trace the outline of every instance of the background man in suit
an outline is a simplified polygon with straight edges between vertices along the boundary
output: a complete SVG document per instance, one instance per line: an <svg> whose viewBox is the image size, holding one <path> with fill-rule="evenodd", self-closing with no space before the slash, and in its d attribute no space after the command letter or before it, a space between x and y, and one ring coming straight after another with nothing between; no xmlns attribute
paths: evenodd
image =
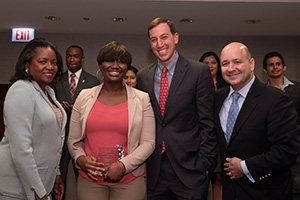
<svg viewBox="0 0 300 200"><path fill-rule="evenodd" d="M263 60L263 64L264 72L268 75L269 79L267 83L267 84L282 90L283 91L291 98L298 113L298 122L299 124L300 114L300 83L295 81L292 81L288 79L284 76L284 72L286 71L286 65L283 57L280 53L276 52L271 52L267 54L266 54ZM299 155L298 155L296 163L292 166L291 171L293 183L293 198L294 200L298 199L299 200L300 198L300 160Z"/></svg>
<svg viewBox="0 0 300 200"><path fill-rule="evenodd" d="M150 23L148 27L148 34L151 47L158 60L152 64L141 70L138 74L138 87L143 90L149 93L156 120L156 147L154 152L147 161L147 191L148 199L207 199L208 176L206 172L213 173L216 163L216 138L214 130L213 113L214 87L211 75L207 65L194 61L185 58L176 52L175 47L179 40L179 34L176 32L174 23L166 18L157 18ZM162 101L164 96L167 101ZM165 87L161 84L166 83Z"/></svg>
<svg viewBox="0 0 300 200"><path fill-rule="evenodd" d="M71 157L69 153L67 145L67 141L69 133L69 125L71 112L76 99L82 89L90 88L100 84L100 83L96 77L86 72L82 68L82 64L85 58L83 49L80 46L75 45L69 46L66 51L66 63L68 70L64 72L59 82L57 82L53 87L56 94L58 100L64 108L68 116L66 128L65 139L60 165L60 169L62 178L64 182L66 189L66 181L68 166ZM71 97L70 87L72 80L72 73L75 80L75 87L73 93L73 97ZM77 180L78 173L77 169L73 165L75 174Z"/></svg>
<svg viewBox="0 0 300 200"><path fill-rule="evenodd" d="M299 129L297 122L297 113L290 98L279 90L261 83L254 75L255 62L246 46L243 43L233 42L224 47L221 53L222 76L231 85L216 91L215 108L216 130L220 145L222 163L224 164L223 179L223 196L224 200L232 200L236 199L245 200L262 199L266 200L283 199L291 199L291 181L290 168L295 161L299 151L299 144L297 140ZM237 117L236 120L231 120L235 113Z"/></svg>

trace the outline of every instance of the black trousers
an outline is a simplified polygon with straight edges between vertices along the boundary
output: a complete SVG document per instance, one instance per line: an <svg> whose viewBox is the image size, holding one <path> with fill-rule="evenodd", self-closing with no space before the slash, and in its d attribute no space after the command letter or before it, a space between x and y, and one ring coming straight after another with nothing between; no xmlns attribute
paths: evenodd
<svg viewBox="0 0 300 200"><path fill-rule="evenodd" d="M147 199L150 200L207 200L208 181L208 177L206 183L200 186L195 189L191 189L184 185L183 183L178 177L173 169L169 160L166 152L162 155L161 160L160 174L159 177L158 182L154 190L147 189Z"/></svg>

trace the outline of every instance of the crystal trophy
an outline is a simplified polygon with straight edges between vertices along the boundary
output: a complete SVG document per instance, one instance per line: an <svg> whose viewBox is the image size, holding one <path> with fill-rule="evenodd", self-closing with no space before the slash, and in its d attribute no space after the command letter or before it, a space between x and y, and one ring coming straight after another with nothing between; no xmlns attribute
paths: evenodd
<svg viewBox="0 0 300 200"><path fill-rule="evenodd" d="M116 145L116 147L99 147L98 159L98 163L99 162L104 164L104 168L109 167L109 165L110 165L118 161L122 158L124 157L124 151L121 145ZM107 173L108 172L104 172L96 170L97 173L100 173L104 175L104 177Z"/></svg>

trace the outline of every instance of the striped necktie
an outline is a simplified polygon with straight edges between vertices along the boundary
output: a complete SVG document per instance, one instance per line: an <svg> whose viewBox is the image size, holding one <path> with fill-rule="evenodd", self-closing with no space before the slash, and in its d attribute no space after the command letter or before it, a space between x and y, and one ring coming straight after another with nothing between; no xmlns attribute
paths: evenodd
<svg viewBox="0 0 300 200"><path fill-rule="evenodd" d="M70 92L72 100L73 98L75 93L76 87L76 83L75 78L76 76L73 72L71 75L70 88Z"/></svg>

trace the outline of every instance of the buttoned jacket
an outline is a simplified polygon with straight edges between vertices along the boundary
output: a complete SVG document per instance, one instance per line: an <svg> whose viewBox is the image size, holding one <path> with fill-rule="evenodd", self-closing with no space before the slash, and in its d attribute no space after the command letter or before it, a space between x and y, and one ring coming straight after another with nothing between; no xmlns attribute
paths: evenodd
<svg viewBox="0 0 300 200"><path fill-rule="evenodd" d="M262 83L256 78L247 95L238 115L229 143L226 142L225 135L220 122L219 113L225 99L228 95L229 91L229 86L219 89L216 94L215 108L216 130L220 145L222 166L225 162L227 157L236 157L245 160L246 165L255 182L251 182L245 174L241 179L232 180L223 172L223 196L224 200L241 199L245 200L262 199L266 200L283 199L289 199L291 192L291 181L290 168L295 161L299 151L299 144L297 138L299 134L299 127L297 123L297 113L290 98L283 92L279 89L268 86Z"/></svg>
<svg viewBox="0 0 300 200"><path fill-rule="evenodd" d="M167 156L176 174L183 183L189 188L195 189L201 187L203 190L203 194L206 194L206 183L208 183L207 171L213 173L216 162L216 151L217 141L214 129L213 111L214 97L214 87L211 75L208 66L202 63L184 58L180 54L176 65L165 106L164 117L162 116L154 90L154 76L157 62L151 64L140 71L137 78L138 82L138 87L149 94L155 115L156 123L156 147L154 152L147 161L147 185L151 190L155 188L157 184L160 171L162 146L162 139L165 143Z"/></svg>

